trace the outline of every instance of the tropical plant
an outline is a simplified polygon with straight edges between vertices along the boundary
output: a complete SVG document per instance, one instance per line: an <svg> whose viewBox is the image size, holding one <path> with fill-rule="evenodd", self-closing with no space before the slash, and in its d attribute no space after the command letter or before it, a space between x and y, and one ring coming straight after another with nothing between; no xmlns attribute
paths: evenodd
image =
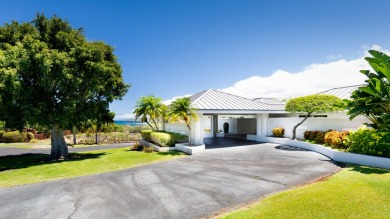
<svg viewBox="0 0 390 219"><path fill-rule="evenodd" d="M164 114L166 110L166 106L162 103L162 99L153 95L149 95L151 96L144 96L140 98L137 102L136 108L133 112L135 115L136 120L141 117L141 122L144 122L153 129L155 130L159 130L158 126L158 122L160 121Z"/></svg>
<svg viewBox="0 0 390 219"><path fill-rule="evenodd" d="M43 14L38 14L32 22L20 23L15 21L0 27L0 109L1 113L0 120L5 121L7 127L20 129L27 124L37 124L47 127L51 127L51 158L68 157L68 149L64 138L62 129L70 126L76 121L85 121L89 119L99 119L102 113L107 111L111 102L116 99L121 99L125 94L130 86L123 82L121 67L113 53L113 47L102 42L88 41L84 35L82 29L74 29L67 21L55 16L48 18Z"/></svg>
<svg viewBox="0 0 390 219"><path fill-rule="evenodd" d="M390 131L390 57L382 52L371 50L368 52L374 57L366 57L366 59L375 72L368 70L359 71L367 77L366 84L361 86L355 91L352 93L351 100L344 100L351 120L357 116L362 115L368 118L373 123L373 127L382 130Z"/></svg>
<svg viewBox="0 0 390 219"><path fill-rule="evenodd" d="M338 111L343 108L340 107L342 100L337 97L332 95L314 94L316 95L311 95L300 97L290 99L287 103L285 107L285 111L291 112L306 113L306 114L302 121L293 127L292 133L293 131L292 139L296 139L296 129L302 124L314 113L318 113Z"/></svg>
<svg viewBox="0 0 390 219"><path fill-rule="evenodd" d="M191 119L195 121L197 121L198 117L196 112L196 108L193 108L191 105L190 98L186 97L182 98L179 98L172 102L169 107L170 107L168 114L169 115L171 120L178 121L183 121L187 127L189 131L190 134L188 135L191 135ZM190 136L189 137L189 145L191 145L191 136Z"/></svg>
<svg viewBox="0 0 390 219"><path fill-rule="evenodd" d="M359 129L350 133L349 139L350 143L350 148L349 146L348 151L355 153L371 155L378 156L386 157L390 158L390 132L386 131L381 131L374 129L370 129L366 127L363 127Z"/></svg>

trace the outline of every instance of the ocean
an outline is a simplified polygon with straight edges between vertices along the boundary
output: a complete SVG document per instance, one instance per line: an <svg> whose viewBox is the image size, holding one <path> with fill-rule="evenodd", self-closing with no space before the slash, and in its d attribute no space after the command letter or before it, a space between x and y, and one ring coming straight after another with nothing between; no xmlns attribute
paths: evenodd
<svg viewBox="0 0 390 219"><path fill-rule="evenodd" d="M113 121L116 123L114 124L123 125L125 126L126 125L135 126L140 125L144 125L147 123L143 123L138 121Z"/></svg>

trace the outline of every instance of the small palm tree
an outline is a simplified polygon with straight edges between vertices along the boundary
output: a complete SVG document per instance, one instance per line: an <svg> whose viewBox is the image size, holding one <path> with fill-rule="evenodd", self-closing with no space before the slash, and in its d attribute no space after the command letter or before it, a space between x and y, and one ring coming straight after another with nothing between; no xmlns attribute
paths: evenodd
<svg viewBox="0 0 390 219"><path fill-rule="evenodd" d="M172 120L180 121L184 121L184 122L189 130L189 133L191 133L191 128L190 123L191 125L191 120L192 118L195 122L198 118L196 113L196 109L190 106L191 103L189 98L188 97L184 98L180 98L171 103L170 108L169 114ZM191 139L189 134L189 145L191 145Z"/></svg>
<svg viewBox="0 0 390 219"><path fill-rule="evenodd" d="M152 129L157 130L158 130L158 121L163 115L166 108L166 107L161 101L162 99L153 95L149 95L151 96L145 96L140 98L137 102L136 108L133 112L135 115L135 119L141 118L141 122L146 122ZM150 123L152 121L153 125Z"/></svg>

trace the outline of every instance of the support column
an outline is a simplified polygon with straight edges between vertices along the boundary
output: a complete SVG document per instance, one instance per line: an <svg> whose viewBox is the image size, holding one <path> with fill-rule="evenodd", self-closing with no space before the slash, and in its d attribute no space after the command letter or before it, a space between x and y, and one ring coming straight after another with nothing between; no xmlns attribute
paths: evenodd
<svg viewBox="0 0 390 219"><path fill-rule="evenodd" d="M202 113L198 113L197 115L199 120L195 121L194 122L192 118L191 125L191 131L190 135L192 144L199 145L199 144L203 144L203 131L201 125L201 119L203 116L203 114Z"/></svg>
<svg viewBox="0 0 390 219"><path fill-rule="evenodd" d="M266 137L267 136L268 122L268 113L264 114L262 114L261 123L261 135L262 137Z"/></svg>
<svg viewBox="0 0 390 219"><path fill-rule="evenodd" d="M262 130L262 114L257 114L256 117L256 134L257 136L261 136Z"/></svg>
<svg viewBox="0 0 390 219"><path fill-rule="evenodd" d="M213 120L212 125L213 133L213 137L217 137L218 129L218 115L213 115L212 120Z"/></svg>

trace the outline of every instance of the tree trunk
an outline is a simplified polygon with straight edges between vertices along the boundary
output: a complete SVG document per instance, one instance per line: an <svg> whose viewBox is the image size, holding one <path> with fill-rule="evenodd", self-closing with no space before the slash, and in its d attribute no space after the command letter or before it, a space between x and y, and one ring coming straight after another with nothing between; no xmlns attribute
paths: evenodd
<svg viewBox="0 0 390 219"><path fill-rule="evenodd" d="M73 127L73 145L76 145L77 143L77 131L76 127Z"/></svg>
<svg viewBox="0 0 390 219"><path fill-rule="evenodd" d="M295 140L296 138L296 131L297 127L299 127L302 123L303 125L304 121L308 120L307 119L311 114L312 113L308 113L302 121L293 127L293 129L292 133L293 131L292 140Z"/></svg>
<svg viewBox="0 0 390 219"><path fill-rule="evenodd" d="M59 124L55 124L52 129L51 132L51 153L50 155L52 159L59 159L57 158L63 159L68 157L68 148L64 138L62 129L57 125Z"/></svg>
<svg viewBox="0 0 390 219"><path fill-rule="evenodd" d="M99 142L98 135L98 131L96 128L95 137L95 143L98 144Z"/></svg>
<svg viewBox="0 0 390 219"><path fill-rule="evenodd" d="M162 130L165 131L166 131L165 128L165 124L164 117L162 117Z"/></svg>
<svg viewBox="0 0 390 219"><path fill-rule="evenodd" d="M156 128L156 130L160 130L159 129L158 125L155 119L152 119L153 122Z"/></svg>
<svg viewBox="0 0 390 219"><path fill-rule="evenodd" d="M191 129L189 125L187 123L188 130L189 128L188 142L189 146L193 145L192 144L191 139Z"/></svg>

